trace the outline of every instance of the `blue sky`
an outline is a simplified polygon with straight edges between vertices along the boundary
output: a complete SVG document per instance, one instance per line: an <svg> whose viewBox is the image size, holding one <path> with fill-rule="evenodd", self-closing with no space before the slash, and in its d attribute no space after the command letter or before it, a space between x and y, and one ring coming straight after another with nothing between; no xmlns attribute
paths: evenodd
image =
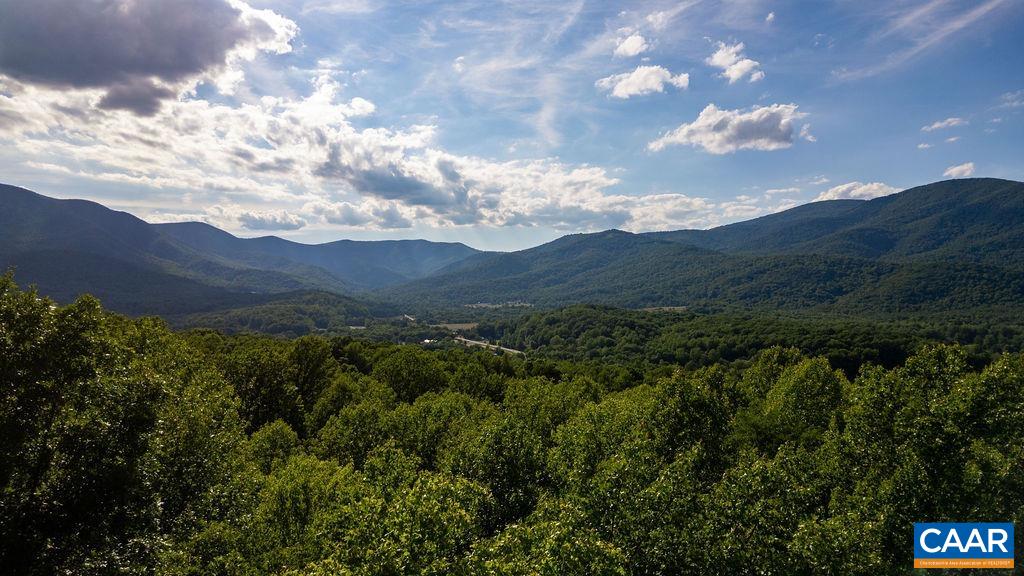
<svg viewBox="0 0 1024 576"><path fill-rule="evenodd" d="M988 176L1024 180L1024 35L1024 3L1011 0L590 2L396 2L352 0L21 1L14 1L0 25L0 167L4 181L58 197L86 197L153 221L204 220L242 236L274 234L302 241L419 237L462 242L490 250L528 247L571 232L618 228L639 231L715 226L827 198L869 198L949 177Z"/></svg>

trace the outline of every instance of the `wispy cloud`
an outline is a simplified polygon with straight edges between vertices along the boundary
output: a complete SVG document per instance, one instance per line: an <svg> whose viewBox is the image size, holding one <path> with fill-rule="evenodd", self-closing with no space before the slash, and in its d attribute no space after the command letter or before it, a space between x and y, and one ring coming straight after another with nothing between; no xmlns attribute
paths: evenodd
<svg viewBox="0 0 1024 576"><path fill-rule="evenodd" d="M875 40L883 39L893 36L905 37L907 45L890 53L879 62L852 69L845 69L834 72L836 78L843 81L863 79L896 69L927 52L942 45L951 36L975 24L1003 5L1009 4L1011 0L988 0L972 8L962 9L962 3L945 0L933 0L927 3L889 16L889 23L881 33L875 36Z"/></svg>
<svg viewBox="0 0 1024 576"><path fill-rule="evenodd" d="M957 117L951 117L943 120L937 121L929 125L921 127L921 131L928 132L955 127L967 125L969 122L963 118Z"/></svg>
<svg viewBox="0 0 1024 576"><path fill-rule="evenodd" d="M1017 108L1024 107L1024 90L1017 90L1019 91L1005 93L1000 98L1000 108Z"/></svg>

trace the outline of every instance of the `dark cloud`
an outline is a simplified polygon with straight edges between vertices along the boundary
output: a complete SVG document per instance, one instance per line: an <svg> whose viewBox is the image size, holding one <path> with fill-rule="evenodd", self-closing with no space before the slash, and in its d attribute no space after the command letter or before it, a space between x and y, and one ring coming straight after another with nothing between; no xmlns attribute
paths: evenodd
<svg viewBox="0 0 1024 576"><path fill-rule="evenodd" d="M272 39L275 31L264 21L256 18L242 19L240 11L222 0L4 0L0 20L0 73L27 82L60 86L106 88L108 92L101 104L105 108L127 109L143 115L155 113L161 99L172 97L174 92L154 81L172 84L206 71L223 66L230 51L241 43Z"/></svg>
<svg viewBox="0 0 1024 576"><path fill-rule="evenodd" d="M475 198L470 196L471 182L465 179L451 160L443 159L437 161L433 166L442 181L439 185L407 170L403 165L393 162L367 167L356 167L342 159L340 145L334 144L329 147L327 160L315 171L318 176L329 179L337 179L345 181L357 192L392 201L398 201L406 205L430 208L433 213L455 224L471 224L479 221L483 218Z"/></svg>
<svg viewBox="0 0 1024 576"><path fill-rule="evenodd" d="M176 92L165 87L154 84L151 80L139 78L111 86L99 103L99 107L105 109L118 109L129 110L140 116L151 116L159 111L162 100L174 97Z"/></svg>

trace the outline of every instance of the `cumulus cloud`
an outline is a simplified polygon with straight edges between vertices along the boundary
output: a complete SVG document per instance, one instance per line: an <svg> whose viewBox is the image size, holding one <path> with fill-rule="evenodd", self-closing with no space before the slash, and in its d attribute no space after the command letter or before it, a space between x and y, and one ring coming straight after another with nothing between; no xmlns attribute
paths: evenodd
<svg viewBox="0 0 1024 576"><path fill-rule="evenodd" d="M770 24L774 21L776 17L774 12L769 12L767 16L765 18L765 22L769 24Z"/></svg>
<svg viewBox="0 0 1024 576"><path fill-rule="evenodd" d="M899 189L880 182L866 183L857 181L835 186L823 192L816 197L815 201L833 200L842 199L863 199L865 200L889 195L898 192Z"/></svg>
<svg viewBox="0 0 1024 576"><path fill-rule="evenodd" d="M32 159L34 170L58 172L67 177L144 188L148 209L136 211L143 218L154 213L160 220L201 219L230 230L278 230L340 227L377 229L406 228L415 223L427 226L548 226L565 230L587 230L615 226L633 229L682 227L713 224L719 216L713 204L676 195L629 196L610 193L619 180L600 167L570 165L551 159L500 161L448 153L436 145L434 126L414 125L400 129L355 128L352 118L374 107L367 101L341 98L341 85L329 78L314 78L312 93L303 98L265 97L252 104L215 103L199 99L172 100L151 118L122 114L87 105L103 96L98 90L63 90L6 81L0 91L0 115L19 121L0 123L0 137L12 154ZM88 140L77 136L88 131Z"/></svg>
<svg viewBox="0 0 1024 576"><path fill-rule="evenodd" d="M928 143L919 143L917 146L918 149L927 149L932 148L932 145Z"/></svg>
<svg viewBox="0 0 1024 576"><path fill-rule="evenodd" d="M239 214L238 219L244 228L256 231L287 231L300 229L306 225L306 221L296 215L283 211L247 211Z"/></svg>
<svg viewBox="0 0 1024 576"><path fill-rule="evenodd" d="M925 132L930 132L938 130L967 125L968 121L962 118L956 117L951 117L944 120L937 121L920 129Z"/></svg>
<svg viewBox="0 0 1024 576"><path fill-rule="evenodd" d="M650 47L645 38L640 33L634 33L619 41L614 51L614 56L619 58L634 57L647 51Z"/></svg>
<svg viewBox="0 0 1024 576"><path fill-rule="evenodd" d="M347 228L383 230L408 227L511 226L545 226L570 231L616 227L638 230L711 226L733 216L774 209L781 205L764 199L718 203L673 192L630 195L619 193L617 174L601 167L566 163L554 157L506 161L448 152L436 142L437 126L412 124L383 127L374 125L375 103L344 91L336 63L319 62L302 87L296 74L282 92L236 99L179 98L181 85L220 78L234 58L248 58L255 51L288 49L287 28L269 14L232 1L233 14L243 32L241 39L223 42L216 58L202 58L182 72L143 74L122 61L101 81L0 75L0 146L9 163L29 173L48 172L71 184L87 180L122 190L144 191L121 206L143 217L166 221L200 219L232 231L303 230L304 234ZM665 73L660 78L662 91L685 87L688 76ZM168 43L168 49L204 38L180 29L187 39ZM752 128L739 127L731 145L740 146L739 139ZM172 90L147 100L146 90ZM463 74L478 73L476 61ZM788 129L791 140L799 123ZM188 45L183 50L209 51ZM127 55L129 63L143 56Z"/></svg>
<svg viewBox="0 0 1024 576"><path fill-rule="evenodd" d="M100 89L106 91L98 105L108 109L126 109L141 115L153 115L163 102L192 86L200 77L216 81L234 61L254 58L258 51L287 52L297 29L295 24L269 10L257 10L238 0L182 0L174 2L155 0L102 0L87 2L76 0L50 0L42 2L11 2L4 6L4 16L0 21L0 74L25 82L51 86Z"/></svg>
<svg viewBox="0 0 1024 576"><path fill-rule="evenodd" d="M943 175L950 178L964 178L972 176L975 171L975 166L973 162L967 162L962 164L949 167L944 171Z"/></svg>
<svg viewBox="0 0 1024 576"><path fill-rule="evenodd" d="M688 145L702 148L713 154L726 154L741 150L755 150L768 151L789 148L795 139L794 125L808 114L797 111L797 104L775 104L763 107L758 106L748 110L723 110L710 103L692 123L684 124L648 144L650 150L659 151L670 145Z"/></svg>
<svg viewBox="0 0 1024 576"><path fill-rule="evenodd" d="M721 77L726 78L731 85L745 77L749 76L749 82L755 82L764 78L765 74L760 68L760 63L747 57L742 53L745 47L742 42L731 45L718 41L716 51L705 60L707 64L722 70Z"/></svg>
<svg viewBox="0 0 1024 576"><path fill-rule="evenodd" d="M627 99L633 96L664 92L666 83L681 89L686 89L689 84L689 75L685 73L674 75L668 70L660 66L638 66L634 71L610 76L598 80L594 85L604 91L609 91L611 96L616 98Z"/></svg>
<svg viewBox="0 0 1024 576"><path fill-rule="evenodd" d="M365 210L349 202L337 202L315 201L304 206L304 210L319 216L327 223L348 227L359 227L373 222L373 216Z"/></svg>

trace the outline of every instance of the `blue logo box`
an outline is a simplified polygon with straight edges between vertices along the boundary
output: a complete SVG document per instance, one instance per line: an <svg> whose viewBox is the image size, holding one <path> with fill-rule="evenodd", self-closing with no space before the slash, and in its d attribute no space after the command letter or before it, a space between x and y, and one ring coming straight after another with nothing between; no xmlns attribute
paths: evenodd
<svg viewBox="0 0 1024 576"><path fill-rule="evenodd" d="M914 555L916 567L978 567L1013 566L1014 552L1014 525L1010 523L914 523Z"/></svg>

